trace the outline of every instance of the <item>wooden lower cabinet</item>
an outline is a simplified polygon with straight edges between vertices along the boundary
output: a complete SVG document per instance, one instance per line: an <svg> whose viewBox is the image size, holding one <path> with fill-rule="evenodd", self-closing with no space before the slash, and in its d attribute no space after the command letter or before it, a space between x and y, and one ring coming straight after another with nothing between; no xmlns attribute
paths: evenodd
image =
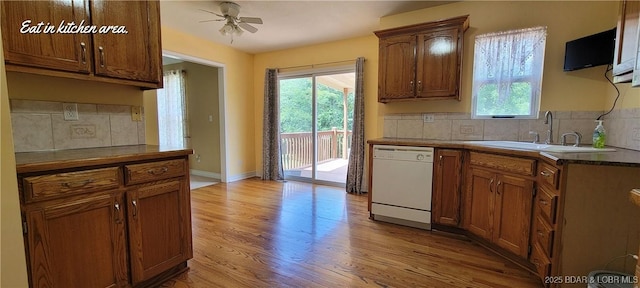
<svg viewBox="0 0 640 288"><path fill-rule="evenodd" d="M45 202L31 205L25 210L26 234L29 261L30 283L31 287L125 287L128 282L128 271L125 222L123 192L115 190L68 199Z"/></svg>
<svg viewBox="0 0 640 288"><path fill-rule="evenodd" d="M190 195L187 157L183 157L112 164L107 167L80 167L64 170L48 170L18 174L23 215L26 253L31 287L150 287L167 278L186 269L186 261L193 257L191 232Z"/></svg>
<svg viewBox="0 0 640 288"><path fill-rule="evenodd" d="M461 217L460 213L461 209L462 166L462 151L449 149L437 149L434 168L433 197L432 206L433 222L437 224L457 227L460 223Z"/></svg>
<svg viewBox="0 0 640 288"><path fill-rule="evenodd" d="M515 254L524 258L528 257L533 195L533 181L528 179L506 175L496 175L497 181L495 189L496 193L493 223L493 237L492 241L501 247Z"/></svg>
<svg viewBox="0 0 640 288"><path fill-rule="evenodd" d="M134 285L159 274L187 260L192 258L191 242L190 201L188 193L183 193L188 187L188 183L183 179L159 183L155 183L127 191L127 198L129 214L129 229L132 281Z"/></svg>
<svg viewBox="0 0 640 288"><path fill-rule="evenodd" d="M469 175L470 182L468 184L471 188L468 197L470 204L466 208L466 213L467 217L466 221L467 225L467 230L473 234L485 239L491 240L491 228L493 224L493 216L494 198L492 189L494 173L486 170L471 167Z"/></svg>
<svg viewBox="0 0 640 288"><path fill-rule="evenodd" d="M485 239L510 252L526 259L528 255L533 194L533 181L528 179L517 176L507 175L476 167L471 167L470 178L469 206L467 210L467 230L475 235Z"/></svg>

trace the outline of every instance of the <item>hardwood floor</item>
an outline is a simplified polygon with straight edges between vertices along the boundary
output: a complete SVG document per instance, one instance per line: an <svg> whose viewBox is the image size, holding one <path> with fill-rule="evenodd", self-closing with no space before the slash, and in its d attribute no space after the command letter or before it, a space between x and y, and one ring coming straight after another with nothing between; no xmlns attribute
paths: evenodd
<svg viewBox="0 0 640 288"><path fill-rule="evenodd" d="M543 287L534 275L492 253L462 236L441 232L427 231L374 221L368 218L367 197L345 194L344 189L303 183L266 181L255 178L227 184L223 183L198 189L192 191L193 244L194 258L189 261L190 270L164 283L161 287Z"/></svg>

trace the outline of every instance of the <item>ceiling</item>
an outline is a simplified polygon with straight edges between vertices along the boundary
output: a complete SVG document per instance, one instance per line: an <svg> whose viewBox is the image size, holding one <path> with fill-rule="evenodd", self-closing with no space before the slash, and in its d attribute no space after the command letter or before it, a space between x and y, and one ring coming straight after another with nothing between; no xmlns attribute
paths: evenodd
<svg viewBox="0 0 640 288"><path fill-rule="evenodd" d="M162 25L214 42L230 46L242 51L254 54L370 35L379 28L379 21L381 17L450 3L454 1L308 1L233 1L241 6L239 17L259 17L263 19L264 24L251 24L260 30L255 33L244 32L241 36L234 36L232 44L231 37L221 35L218 31L225 23L216 21L200 23L200 21L216 19L218 16L199 10L201 9L220 14L219 1L188 1L162 0L161 5L161 17Z"/></svg>

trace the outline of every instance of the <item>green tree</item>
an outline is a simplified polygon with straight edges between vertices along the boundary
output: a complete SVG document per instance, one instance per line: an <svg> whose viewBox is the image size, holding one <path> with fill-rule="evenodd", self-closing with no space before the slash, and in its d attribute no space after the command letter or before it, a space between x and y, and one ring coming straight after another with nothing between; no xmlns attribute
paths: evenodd
<svg viewBox="0 0 640 288"><path fill-rule="evenodd" d="M280 115L281 129L282 133L307 132L312 131L312 78L302 78L286 79L280 80ZM316 98L317 104L317 127L318 131L328 131L335 127L339 130L342 130L344 118L343 92L322 84L317 84ZM353 111L354 93L350 92L347 96L348 110L348 129L352 130L352 119Z"/></svg>

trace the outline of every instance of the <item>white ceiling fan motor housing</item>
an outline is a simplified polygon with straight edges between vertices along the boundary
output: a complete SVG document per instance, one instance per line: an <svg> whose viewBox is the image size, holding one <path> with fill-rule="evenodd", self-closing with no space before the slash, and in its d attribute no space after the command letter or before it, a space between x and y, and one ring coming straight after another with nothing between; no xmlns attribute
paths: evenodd
<svg viewBox="0 0 640 288"><path fill-rule="evenodd" d="M237 18L238 15L240 11L240 5L237 4L233 2L224 2L220 3L220 10L223 15L228 15L232 17Z"/></svg>

